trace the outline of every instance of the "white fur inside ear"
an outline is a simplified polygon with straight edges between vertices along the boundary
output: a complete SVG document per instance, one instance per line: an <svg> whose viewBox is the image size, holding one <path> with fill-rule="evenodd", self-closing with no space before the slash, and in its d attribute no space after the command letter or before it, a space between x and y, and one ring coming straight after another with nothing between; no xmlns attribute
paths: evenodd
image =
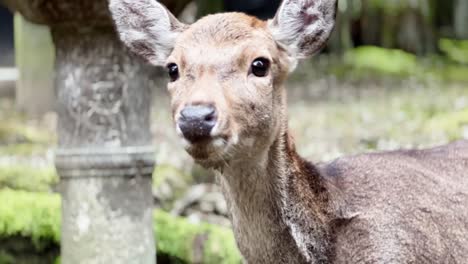
<svg viewBox="0 0 468 264"><path fill-rule="evenodd" d="M285 45L292 54L298 58L304 58L314 54L325 44L333 28L334 24L336 8L336 0L284 0L277 13L274 19L269 21L269 28L274 38L279 42Z"/></svg>

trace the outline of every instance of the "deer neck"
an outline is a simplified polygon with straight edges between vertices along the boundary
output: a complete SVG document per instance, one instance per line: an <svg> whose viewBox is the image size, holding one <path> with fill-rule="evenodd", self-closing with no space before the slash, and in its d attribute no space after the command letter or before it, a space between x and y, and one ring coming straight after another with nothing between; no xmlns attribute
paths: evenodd
<svg viewBox="0 0 468 264"><path fill-rule="evenodd" d="M290 262L326 263L329 250L327 200L326 190L318 172L313 165L305 162L296 152L285 126L279 133L273 144L261 155L254 159L245 160L237 164L232 164L224 169L219 178L223 192L227 201L234 230L239 247L246 259L255 259L255 256L264 256L271 259L258 259L257 262L283 263Z"/></svg>

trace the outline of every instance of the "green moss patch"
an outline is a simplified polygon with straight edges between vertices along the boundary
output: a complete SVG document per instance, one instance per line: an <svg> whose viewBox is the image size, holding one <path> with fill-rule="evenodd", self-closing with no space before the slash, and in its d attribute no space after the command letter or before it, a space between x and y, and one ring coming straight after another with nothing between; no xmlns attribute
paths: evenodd
<svg viewBox="0 0 468 264"><path fill-rule="evenodd" d="M468 50L465 41L454 41L445 39L440 41L441 49L445 52L444 56L435 55L430 57L419 57L401 50L389 49L373 46L364 46L353 49L347 51L342 60L340 59L330 62L327 66L326 72L335 76L345 81L378 80L393 79L399 80L404 79L409 79L426 80L430 82L437 80L447 82L468 82Z"/></svg>
<svg viewBox="0 0 468 264"><path fill-rule="evenodd" d="M388 49L371 46L364 46L348 51L345 57L345 62L359 69L368 70L373 70L379 73L395 75L407 75L415 72L417 67L416 56L400 50Z"/></svg>
<svg viewBox="0 0 468 264"><path fill-rule="evenodd" d="M181 263L241 263L241 258L237 250L232 232L227 229L207 224L194 224L184 219L174 217L157 209L154 214L154 226L157 243L158 258L176 260ZM58 247L60 239L60 198L59 194L34 193L23 191L15 191L8 189L2 189L0 193L0 241L13 241L17 238L30 241L33 248L24 247L22 251L33 252L43 254L45 250L50 250L51 245ZM8 247L4 243L0 243L0 261L4 260L15 261L16 256L11 252L19 252L11 249L11 242Z"/></svg>
<svg viewBox="0 0 468 264"><path fill-rule="evenodd" d="M447 57L456 62L464 64L468 64L468 40L458 40L446 39L443 39L439 40L439 47L441 51L445 53Z"/></svg>
<svg viewBox="0 0 468 264"><path fill-rule="evenodd" d="M197 225L188 223L187 220L171 216L166 213L158 212L155 216L155 227L165 227L166 230L171 230L171 232L162 232L156 228L158 244L158 249L166 254L177 257L192 263L240 263L241 261L231 230L212 226L208 224L201 224Z"/></svg>
<svg viewBox="0 0 468 264"><path fill-rule="evenodd" d="M55 194L39 193L31 193L23 191L14 191L5 189L0 192L0 226L0 238L4 239L17 236L24 237L29 237L35 246L35 250L40 250L51 243L59 243L60 239L60 201L59 196Z"/></svg>

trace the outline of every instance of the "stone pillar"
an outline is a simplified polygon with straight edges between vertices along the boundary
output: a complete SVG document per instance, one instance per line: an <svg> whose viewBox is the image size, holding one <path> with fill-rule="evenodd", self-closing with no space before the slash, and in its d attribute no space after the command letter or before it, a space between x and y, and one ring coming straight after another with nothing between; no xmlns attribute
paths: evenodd
<svg viewBox="0 0 468 264"><path fill-rule="evenodd" d="M58 149L56 153L56 167L61 180L62 208L61 264L124 263L156 263L155 243L153 235L151 177L154 165L154 155L151 145L150 122L150 88L153 84L150 78L154 69L138 59L130 55L120 42L115 32L106 0L54 0L40 1L0 0L6 6L21 13L27 20L50 26L55 49L55 76L56 108L58 115Z"/></svg>
<svg viewBox="0 0 468 264"><path fill-rule="evenodd" d="M152 204L151 177L154 166L154 154L150 145L151 139L149 125L150 101L150 68L136 58L130 56L111 30L94 29L82 32L68 28L54 28L52 32L57 51L56 74L59 149L56 154L56 167L61 178L62 206L62 236L61 251L63 263L154 263L156 255L154 237L152 229Z"/></svg>

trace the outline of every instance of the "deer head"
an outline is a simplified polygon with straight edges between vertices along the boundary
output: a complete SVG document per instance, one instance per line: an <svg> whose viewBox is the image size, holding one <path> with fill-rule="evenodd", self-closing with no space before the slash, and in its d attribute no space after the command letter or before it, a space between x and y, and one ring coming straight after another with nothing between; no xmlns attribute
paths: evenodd
<svg viewBox="0 0 468 264"><path fill-rule="evenodd" d="M218 167L236 160L254 159L267 151L269 147L287 125L285 112L286 104L286 95L282 84L287 76L295 67L298 60L314 55L326 43L334 24L336 8L336 0L284 0L273 20L265 21L239 13L226 13L207 16L191 25L185 25L180 22L165 8L155 0L110 0L110 7L121 39L130 50L147 60L151 64L167 67L170 80L168 88L171 98L171 106L176 129L184 143L187 151L197 162L207 167Z"/></svg>

